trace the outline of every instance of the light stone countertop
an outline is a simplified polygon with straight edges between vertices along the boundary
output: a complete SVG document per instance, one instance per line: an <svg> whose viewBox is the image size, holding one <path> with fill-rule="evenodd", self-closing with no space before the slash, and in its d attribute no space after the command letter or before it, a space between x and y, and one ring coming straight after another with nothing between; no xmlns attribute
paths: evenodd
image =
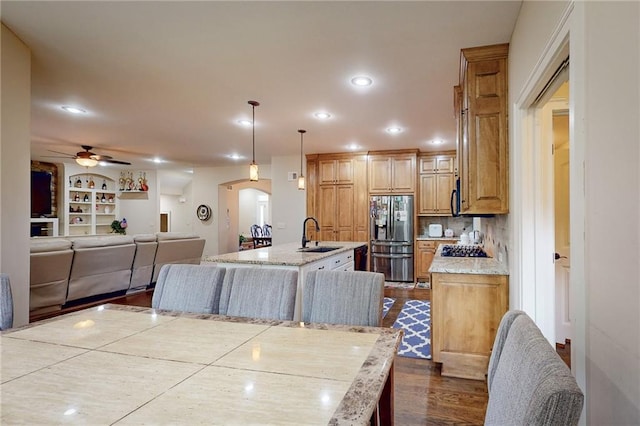
<svg viewBox="0 0 640 426"><path fill-rule="evenodd" d="M328 241L324 242L320 242L319 246L341 247L338 249L326 252L305 252L297 251L301 248L301 243L291 243L276 245L273 246L218 255L211 255L203 257L203 262L224 263L258 264L292 266L303 266L331 256L349 251L353 251L356 248L367 245L367 242L357 242ZM315 242L308 243L307 247L311 248L315 247Z"/></svg>
<svg viewBox="0 0 640 426"><path fill-rule="evenodd" d="M467 274L498 275L509 275L508 265L493 258L463 257L445 257L441 256L442 244L437 249L429 271L431 273L444 273Z"/></svg>
<svg viewBox="0 0 640 426"><path fill-rule="evenodd" d="M435 237L423 236L420 236L416 237L417 242L418 241L457 241L459 240L459 236L447 237Z"/></svg>

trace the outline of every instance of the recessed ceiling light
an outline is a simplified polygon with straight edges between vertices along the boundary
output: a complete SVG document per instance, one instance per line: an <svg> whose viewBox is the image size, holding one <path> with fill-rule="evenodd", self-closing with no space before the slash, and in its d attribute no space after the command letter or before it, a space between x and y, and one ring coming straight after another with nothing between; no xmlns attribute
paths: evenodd
<svg viewBox="0 0 640 426"><path fill-rule="evenodd" d="M369 86L372 85L373 81L370 77L364 76L356 76L351 79L351 83L356 86L363 87Z"/></svg>
<svg viewBox="0 0 640 426"><path fill-rule="evenodd" d="M352 143L347 146L347 149L354 151L360 149L360 147L359 145L355 143Z"/></svg>
<svg viewBox="0 0 640 426"><path fill-rule="evenodd" d="M163 163L164 161L160 158L156 157L155 159L154 157L152 161L155 163Z"/></svg>
<svg viewBox="0 0 640 426"><path fill-rule="evenodd" d="M237 123L243 126L251 126L252 124L251 120L241 119L242 120L238 120Z"/></svg>
<svg viewBox="0 0 640 426"><path fill-rule="evenodd" d="M238 160L242 158L240 155L236 154L232 154L228 155L229 158L234 160Z"/></svg>
<svg viewBox="0 0 640 426"><path fill-rule="evenodd" d="M86 113L86 111L80 108L75 107L71 106L65 106L67 105L61 107L61 108L66 111L75 114L82 114Z"/></svg>
<svg viewBox="0 0 640 426"><path fill-rule="evenodd" d="M402 128L398 127L390 127L386 129L387 132L391 134L397 134L401 132L402 132Z"/></svg>
<svg viewBox="0 0 640 426"><path fill-rule="evenodd" d="M325 112L317 112L313 115L317 118L320 119L327 119L331 117L331 116L329 113Z"/></svg>
<svg viewBox="0 0 640 426"><path fill-rule="evenodd" d="M433 144L437 144L435 145L443 144L444 142L443 140L439 139L435 139L430 142Z"/></svg>

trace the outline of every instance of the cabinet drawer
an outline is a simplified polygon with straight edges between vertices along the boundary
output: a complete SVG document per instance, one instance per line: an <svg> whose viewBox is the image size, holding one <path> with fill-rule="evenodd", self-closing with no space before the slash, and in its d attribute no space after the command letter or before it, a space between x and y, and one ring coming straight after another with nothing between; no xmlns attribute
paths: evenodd
<svg viewBox="0 0 640 426"><path fill-rule="evenodd" d="M353 261L342 264L333 270L338 271L354 271L355 269L355 264Z"/></svg>
<svg viewBox="0 0 640 426"><path fill-rule="evenodd" d="M435 250L436 246L436 242L434 241L418 241L418 249L421 250Z"/></svg>
<svg viewBox="0 0 640 426"><path fill-rule="evenodd" d="M348 251L343 253L333 256L328 259L331 263L329 269L335 270L336 269L341 269L342 266L348 263L354 263L354 255L353 251ZM353 270L353 265L352 268Z"/></svg>

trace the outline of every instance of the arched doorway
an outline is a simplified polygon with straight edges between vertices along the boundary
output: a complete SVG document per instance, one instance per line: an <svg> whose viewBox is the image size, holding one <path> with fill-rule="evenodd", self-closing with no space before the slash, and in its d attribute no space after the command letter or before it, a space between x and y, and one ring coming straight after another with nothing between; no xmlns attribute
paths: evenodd
<svg viewBox="0 0 640 426"><path fill-rule="evenodd" d="M218 223L218 241L219 253L238 252L240 233L249 237L251 224L261 221L265 223L271 221L271 179L262 179L256 182L245 180L226 182L219 185L218 198L218 217L222 219Z"/></svg>

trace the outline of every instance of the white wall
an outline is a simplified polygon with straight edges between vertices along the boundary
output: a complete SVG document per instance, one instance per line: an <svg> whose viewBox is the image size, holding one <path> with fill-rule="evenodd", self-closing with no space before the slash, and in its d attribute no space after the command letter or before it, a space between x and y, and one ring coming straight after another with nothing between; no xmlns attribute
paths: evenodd
<svg viewBox="0 0 640 426"><path fill-rule="evenodd" d="M640 114L640 2L574 2L569 21L570 49L572 155L572 190L585 188L574 192L571 200L572 218L572 280L576 334L572 343L572 366L586 397L586 416L581 422L592 424L637 424L640 414L640 229L640 146L640 128L638 122ZM510 57L510 105L516 102L554 33L567 3L526 1L523 5L511 40ZM512 157L512 183L518 179L517 171L531 166L515 164ZM518 122L512 109L509 126L517 132ZM521 220L524 214L515 204L513 222ZM518 137L511 139L511 145L524 143ZM527 253L516 253L517 258Z"/></svg>
<svg viewBox="0 0 640 426"><path fill-rule="evenodd" d="M169 213L170 225L170 232L176 232L193 233L193 218L195 218L195 210L192 211L188 198L184 195L172 195L160 194L160 213Z"/></svg>
<svg viewBox="0 0 640 426"><path fill-rule="evenodd" d="M238 202L240 207L238 211L238 228L239 234L249 237L251 236L250 229L253 224L258 224L258 212L257 207L259 198L266 196L270 198L270 194L251 188L244 189L240 189L238 195ZM269 219L266 223L270 223Z"/></svg>
<svg viewBox="0 0 640 426"><path fill-rule="evenodd" d="M30 119L30 50L9 29L2 25L0 34L1 42L1 64L0 68L1 104L0 164L0 271L9 275L13 294L14 312L14 327L28 323L29 307L29 284L30 196Z"/></svg>
<svg viewBox="0 0 640 426"><path fill-rule="evenodd" d="M302 224L306 215L306 191L297 190L297 181L287 181L287 173L294 171L299 172L300 162L299 156L272 157L272 206L273 244L280 244L301 241L302 233Z"/></svg>

